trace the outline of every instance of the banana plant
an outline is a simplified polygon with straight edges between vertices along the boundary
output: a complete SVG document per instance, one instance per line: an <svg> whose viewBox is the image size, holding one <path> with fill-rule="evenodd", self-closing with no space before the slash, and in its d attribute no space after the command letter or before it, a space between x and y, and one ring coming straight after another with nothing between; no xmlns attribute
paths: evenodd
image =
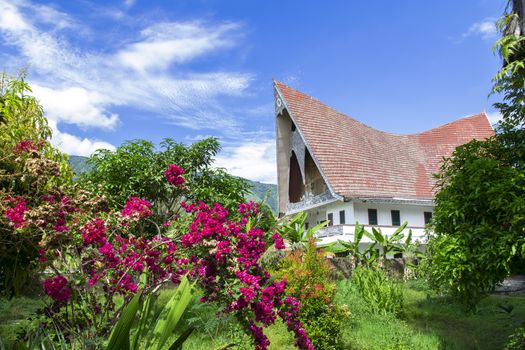
<svg viewBox="0 0 525 350"><path fill-rule="evenodd" d="M314 234L329 223L326 220L315 226L306 229L307 212L301 212L296 215L290 219L285 219L278 225L276 229L281 236L289 241L292 245L299 245L303 247L307 247L310 239L314 238Z"/></svg>
<svg viewBox="0 0 525 350"><path fill-rule="evenodd" d="M160 350L164 348L167 342L174 332L191 300L193 287L189 282L187 278L183 277L180 284L171 298L159 314L154 323L150 323L150 315L152 312L155 299L152 292L142 298L142 293L136 293L123 310L119 320L112 330L107 348L107 350L128 350L149 349ZM189 337L193 330L193 326L183 331L184 332L167 348L170 350L180 350L185 340ZM134 336L131 338L131 328L135 328ZM137 316L139 312L138 322L136 322Z"/></svg>
<svg viewBox="0 0 525 350"><path fill-rule="evenodd" d="M381 229L373 227L371 233L365 230L363 233L382 248L382 258L385 259L388 254L403 252L404 248L402 241L405 236L403 231L406 227L408 223L405 221L402 225L397 228L395 232L391 235L383 234Z"/></svg>
<svg viewBox="0 0 525 350"><path fill-rule="evenodd" d="M378 258L378 254L375 248L376 241L369 245L365 251L360 251L359 247L362 239L365 233L364 225L360 225L359 222L356 222L353 240L349 242L341 240L321 246L323 248L333 253L347 253L351 254L354 258L354 267L364 264L369 266L373 264Z"/></svg>

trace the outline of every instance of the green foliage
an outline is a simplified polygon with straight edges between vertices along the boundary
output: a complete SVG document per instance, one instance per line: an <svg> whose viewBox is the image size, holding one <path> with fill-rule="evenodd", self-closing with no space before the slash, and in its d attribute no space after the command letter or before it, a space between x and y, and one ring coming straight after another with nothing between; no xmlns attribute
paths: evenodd
<svg viewBox="0 0 525 350"><path fill-rule="evenodd" d="M315 226L306 229L307 213L305 212L300 212L291 218L287 217L284 218L278 223L277 230L280 233L282 237L286 239L293 245L302 247L306 247L313 238L315 233L328 224L329 222L325 221Z"/></svg>
<svg viewBox="0 0 525 350"><path fill-rule="evenodd" d="M503 101L495 104L502 115L502 121L497 128L497 135L485 141L473 141L456 149L452 156L444 163L438 176L436 203L436 208L433 219L433 228L436 234L427 247L429 260L425 263L428 279L434 288L457 298L471 310L493 287L510 273L523 272L525 264L525 170L525 90L523 82L525 77L525 49L523 33L515 32L512 27L523 20L518 12L504 14L498 25L504 35L496 43L495 48L503 60L503 66L494 78L493 91L503 97Z"/></svg>
<svg viewBox="0 0 525 350"><path fill-rule="evenodd" d="M72 173L67 161L67 156L51 146L48 140L51 135L51 131L43 114L42 108L31 94L31 89L24 79L24 73L16 78L0 73L0 214L0 282L0 294L7 295L17 295L28 291L34 268L33 263L38 253L38 243L42 236L41 230L24 231L18 230L13 231L13 227L4 215L9 199L21 196L25 198L29 206L40 199L41 195L59 186L65 186L70 183ZM18 146L22 143L26 143L28 147L24 150Z"/></svg>
<svg viewBox="0 0 525 350"><path fill-rule="evenodd" d="M107 348L109 350L135 350L143 347L150 349L162 349L174 332L192 297L192 287L185 276L171 298L162 310L153 324L148 324L150 313L153 306L152 294L147 294L141 304L141 294L136 294L130 301L123 310L119 320L112 330ZM184 342L192 332L194 328L188 328L170 345L169 350L181 349ZM133 327L137 313L140 309L140 314L137 326L135 328L135 334L131 340L130 332Z"/></svg>
<svg viewBox="0 0 525 350"><path fill-rule="evenodd" d="M403 309L403 294L399 283L389 278L383 270L364 267L357 267L352 274L352 282L356 287L356 288L373 312L385 314L386 313L391 313L395 315L401 314Z"/></svg>
<svg viewBox="0 0 525 350"><path fill-rule="evenodd" d="M457 148L452 157L445 162L438 179L439 191L436 196L436 207L433 219L433 227L436 234L427 245L428 260L424 264L427 275L432 286L461 300L470 309L499 282L512 272L518 272L524 266L525 240L525 172L509 165L501 156L501 144L496 140L482 141L473 141Z"/></svg>
<svg viewBox="0 0 525 350"><path fill-rule="evenodd" d="M249 189L248 183L243 179L229 175L222 169L215 169L211 167L212 162L220 147L218 141L212 137L187 146L168 139L163 140L158 151L153 143L143 140L128 141L114 151L104 150L99 150L89 158L88 163L91 171L80 174L79 181L82 186L94 193L106 195L113 207L121 207L131 195L152 201L153 221L161 222L168 219L171 215L179 209L178 203L181 199L190 200L199 200L209 204L220 203L230 210L236 210L238 203L242 202ZM164 173L170 164L176 164L185 169L184 177L186 181L184 186L174 186L168 183L164 177Z"/></svg>
<svg viewBox="0 0 525 350"><path fill-rule="evenodd" d="M517 328L508 338L505 348L507 350L521 350L525 349L525 325L521 325L523 326Z"/></svg>
<svg viewBox="0 0 525 350"><path fill-rule="evenodd" d="M404 245L401 243L404 237L403 231L406 227L408 223L405 221L402 225L398 227L394 233L390 236L382 233L381 229L379 228L372 227L372 233L365 230L364 233L368 237L381 248L382 254L382 258L385 259L388 254L392 254L399 253L403 252Z"/></svg>
<svg viewBox="0 0 525 350"><path fill-rule="evenodd" d="M323 252L316 249L315 241L311 238L304 253L298 249L291 252L289 256L283 261L281 269L276 274L287 280L287 293L297 298L301 303L300 319L307 333L316 349L340 349L343 343L342 333L348 313L344 306L334 303L334 299L336 291L334 282L330 281L331 267Z"/></svg>

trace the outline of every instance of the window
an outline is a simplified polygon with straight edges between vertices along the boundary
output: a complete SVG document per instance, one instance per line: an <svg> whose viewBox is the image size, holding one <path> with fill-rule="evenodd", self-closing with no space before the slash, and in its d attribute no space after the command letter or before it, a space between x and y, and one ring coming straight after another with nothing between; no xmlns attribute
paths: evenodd
<svg viewBox="0 0 525 350"><path fill-rule="evenodd" d="M345 224L345 211L343 210L342 209L339 213L339 222L342 226L343 225Z"/></svg>
<svg viewBox="0 0 525 350"><path fill-rule="evenodd" d="M333 224L333 213L328 213L327 217L328 221L328 226L332 226Z"/></svg>
<svg viewBox="0 0 525 350"><path fill-rule="evenodd" d="M403 258L403 253L399 252L401 253L395 253L393 257L397 259Z"/></svg>
<svg viewBox="0 0 525 350"><path fill-rule="evenodd" d="M425 225L429 224L432 218L432 212L424 212L424 221Z"/></svg>
<svg viewBox="0 0 525 350"><path fill-rule="evenodd" d="M400 226L400 211L398 210L391 210L392 227L393 226Z"/></svg>
<svg viewBox="0 0 525 350"><path fill-rule="evenodd" d="M309 224L307 221L304 225L306 230L308 230L309 226Z"/></svg>
<svg viewBox="0 0 525 350"><path fill-rule="evenodd" d="M378 224L377 215L377 209L368 209L368 217L369 225L376 225Z"/></svg>

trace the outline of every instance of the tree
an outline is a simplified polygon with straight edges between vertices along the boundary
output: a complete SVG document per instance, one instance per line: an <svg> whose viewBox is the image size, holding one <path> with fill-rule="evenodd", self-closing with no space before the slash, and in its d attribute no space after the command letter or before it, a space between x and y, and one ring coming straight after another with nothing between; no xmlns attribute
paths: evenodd
<svg viewBox="0 0 525 350"><path fill-rule="evenodd" d="M46 192L59 192L57 188L71 184L72 172L67 161L67 156L56 149L48 142L51 132L38 101L31 94L31 89L24 79L24 73L16 78L0 73L0 292L8 295L19 294L29 285L27 281L31 277L39 249L38 243L42 240L42 232L41 228L29 229L22 228L27 215L31 215L35 212L29 209L42 202L41 198Z"/></svg>
<svg viewBox="0 0 525 350"><path fill-rule="evenodd" d="M128 141L114 151L104 150L99 150L87 160L91 170L81 175L79 179L81 186L96 194L107 196L111 206L115 208L122 207L130 196L136 196L151 201L154 221L161 222L167 220L178 211L180 201L198 199L209 204L221 203L230 210L236 210L235 206L242 201L249 190L249 185L246 180L229 175L222 169L211 168L212 162L220 147L218 141L214 138L208 138L188 146L176 142L171 139L165 139L160 144L159 151L152 142L142 140ZM165 172L172 163L185 169L184 173L180 175L184 186L173 186L166 181Z"/></svg>
<svg viewBox="0 0 525 350"><path fill-rule="evenodd" d="M503 36L496 43L495 48L502 58L502 68L494 78L493 92L501 95L503 100L494 105L502 113L502 120L497 127L495 136L485 141L473 141L457 148L449 159L445 161L437 177L436 207L433 219L433 230L435 234L427 246L427 271L431 284L436 288L456 297L471 308L509 274L523 271L525 264L525 97L525 52L523 24L523 1L515 0L508 3L507 12L498 23Z"/></svg>

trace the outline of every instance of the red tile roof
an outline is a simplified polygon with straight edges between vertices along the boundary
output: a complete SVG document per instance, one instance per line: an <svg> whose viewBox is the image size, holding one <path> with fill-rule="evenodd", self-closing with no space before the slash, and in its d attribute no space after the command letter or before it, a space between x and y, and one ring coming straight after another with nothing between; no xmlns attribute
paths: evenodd
<svg viewBox="0 0 525 350"><path fill-rule="evenodd" d="M492 136L494 132L485 113L469 116L422 133L407 135L400 135L383 132L372 128L331 108L311 97L276 81L275 86L283 98L288 111L296 125L302 134L309 149L335 193L348 198L393 198L432 199L434 182L432 174L438 171L443 157L450 156L456 147L473 139L481 140Z"/></svg>

